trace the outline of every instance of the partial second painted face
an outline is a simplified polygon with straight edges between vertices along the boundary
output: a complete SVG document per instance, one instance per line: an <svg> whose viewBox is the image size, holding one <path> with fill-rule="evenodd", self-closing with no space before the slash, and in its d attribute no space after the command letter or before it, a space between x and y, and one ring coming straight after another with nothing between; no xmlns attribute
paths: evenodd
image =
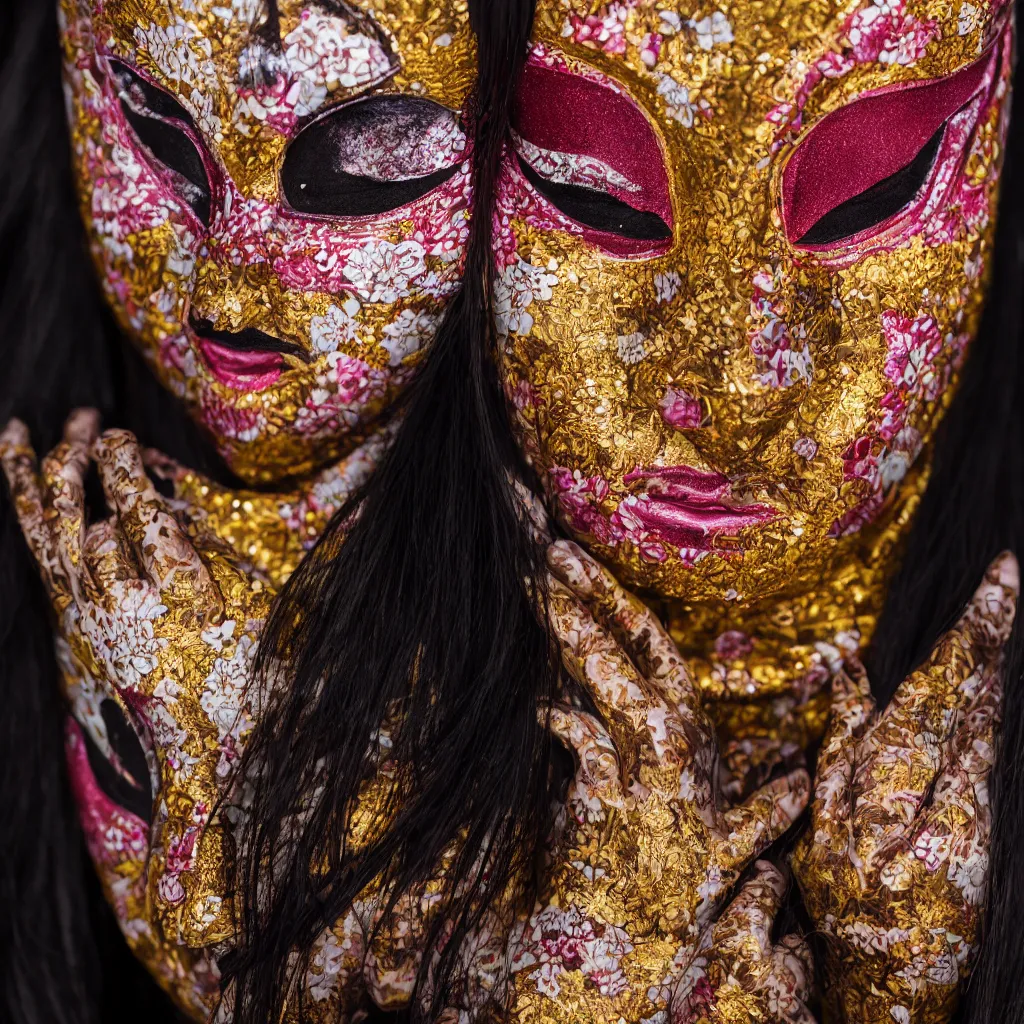
<svg viewBox="0 0 1024 1024"><path fill-rule="evenodd" d="M266 482L301 474L349 449L367 433L403 385L459 280L470 193L466 141L460 113L474 77L473 45L465 2L300 0L62 0L62 25L70 119L83 214L104 288L122 326L162 380L209 431L231 467L247 481Z"/></svg>
<svg viewBox="0 0 1024 1024"><path fill-rule="evenodd" d="M878 518L934 433L977 327L985 292L1008 102L1012 42L1009 4L1000 0L757 0L690 7L673 2L540 0L531 59L519 98L515 142L500 196L499 245L502 369L521 440L565 525L627 582L683 599L751 601L818 582L863 529Z"/></svg>

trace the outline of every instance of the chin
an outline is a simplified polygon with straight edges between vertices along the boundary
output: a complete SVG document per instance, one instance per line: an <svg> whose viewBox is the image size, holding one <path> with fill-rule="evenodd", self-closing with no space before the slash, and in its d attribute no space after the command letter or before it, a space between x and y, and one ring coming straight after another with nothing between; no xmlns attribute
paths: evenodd
<svg viewBox="0 0 1024 1024"><path fill-rule="evenodd" d="M771 532L750 538L743 535L730 540L729 546L709 546L702 550L691 549L683 552L665 545L663 560L645 557L637 547L627 542L614 548L581 540L592 553L603 562L622 583L647 598L716 605L738 612L772 599L789 597L810 591L845 557L859 545L857 537L831 538L823 528L820 536L797 538L780 520Z"/></svg>

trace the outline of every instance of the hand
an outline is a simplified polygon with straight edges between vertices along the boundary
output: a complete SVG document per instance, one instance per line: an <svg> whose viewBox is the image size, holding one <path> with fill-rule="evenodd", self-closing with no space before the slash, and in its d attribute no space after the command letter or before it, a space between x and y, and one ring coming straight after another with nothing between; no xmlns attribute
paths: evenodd
<svg viewBox="0 0 1024 1024"><path fill-rule="evenodd" d="M639 1021L667 1011L672 994L689 968L742 871L802 813L810 783L802 770L770 783L737 807L723 811L716 788L716 750L712 731L677 649L654 615L576 545L560 540L549 547L551 625L560 642L564 666L595 706L600 717L572 705L551 708L549 726L576 756L577 774L569 793L567 814L555 842L541 904L520 927L513 948L516 1021Z"/></svg>
<svg viewBox="0 0 1024 1024"><path fill-rule="evenodd" d="M147 469L174 487L174 496L167 505L179 515L187 518L193 531L201 529L209 532L232 550L237 561L264 577L276 591L281 587L319 537L331 518L357 488L365 483L382 456L390 436L385 431L372 436L343 460L287 491L279 493L227 488L151 449L143 453Z"/></svg>
<svg viewBox="0 0 1024 1024"><path fill-rule="evenodd" d="M815 1024L806 1005L814 975L810 951L804 939L796 934L785 935L776 945L771 939L775 917L787 892L787 882L782 872L767 861L757 861L754 872L705 936L700 950L671 993L669 1021L673 1024L751 1024L762 1023Z"/></svg>
<svg viewBox="0 0 1024 1024"><path fill-rule="evenodd" d="M58 619L58 653L72 715L67 721L67 753L86 838L112 905L131 946L186 1011L205 1015L218 992L218 975L207 946L228 936L232 928L223 879L225 823L213 817L253 722L252 695L247 686L258 634L272 597L264 586L238 571L219 548L190 538L146 477L138 447L130 434L113 430L96 439L97 415L83 411L69 418L64 440L38 467L25 426L13 420L0 439L0 457L25 536L36 559ZM83 481L92 449L112 517L87 526Z"/></svg>
<svg viewBox="0 0 1024 1024"><path fill-rule="evenodd" d="M1019 587L1017 561L1006 553L993 563L958 624L940 639L926 663L902 683L889 706L879 714L872 700L863 667L854 661L833 681L833 718L819 757L811 827L794 850L793 867L811 916L826 941L826 993L837 1020L924 1024L949 1020L975 956L986 881L990 820L988 785L1001 700L1001 653L1012 627Z"/></svg>

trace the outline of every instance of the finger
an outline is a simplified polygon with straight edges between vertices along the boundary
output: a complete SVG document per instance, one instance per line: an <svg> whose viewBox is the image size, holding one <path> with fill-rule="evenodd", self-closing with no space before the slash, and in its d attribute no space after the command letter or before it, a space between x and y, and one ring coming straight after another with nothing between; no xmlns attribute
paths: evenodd
<svg viewBox="0 0 1024 1024"><path fill-rule="evenodd" d="M815 819L824 818L833 821L849 821L852 805L852 784L857 740L875 718L875 704L871 696L865 669L858 659L850 659L832 679L831 710L828 726L818 755L815 776Z"/></svg>
<svg viewBox="0 0 1024 1024"><path fill-rule="evenodd" d="M83 546L83 559L86 569L85 588L90 597L95 599L104 593L108 593L116 583L138 578L138 572L114 518L108 518L92 524L87 529Z"/></svg>
<svg viewBox="0 0 1024 1024"><path fill-rule="evenodd" d="M91 409L81 409L72 413L66 422L63 441L43 459L41 469L42 480L49 504L56 514L51 520L55 555L62 566L73 590L78 589L86 520L84 477L90 461L89 449L97 434L99 422L98 412Z"/></svg>
<svg viewBox="0 0 1024 1024"><path fill-rule="evenodd" d="M101 481L109 504L116 511L120 527L135 550L143 570L161 589L180 585L192 588L197 598L216 601L219 595L208 570L185 531L168 509L145 473L140 450L134 436L125 431L113 430L104 433L94 445Z"/></svg>
<svg viewBox="0 0 1024 1024"><path fill-rule="evenodd" d="M753 794L742 804L728 810L722 816L725 834L719 842L718 861L724 867L739 871L763 852L769 845L790 828L806 807L810 790L810 780L806 770L799 769L772 781Z"/></svg>
<svg viewBox="0 0 1024 1024"><path fill-rule="evenodd" d="M668 737L673 718L664 702L648 693L644 681L619 644L594 618L588 609L558 580L549 578L547 611L552 630L559 643L564 667L588 694L608 727L625 766L631 770L634 762L640 759L662 758L669 753L674 737Z"/></svg>
<svg viewBox="0 0 1024 1024"><path fill-rule="evenodd" d="M63 435L64 441L77 447L86 449L85 460L82 465L83 473L88 464L88 449L98 436L100 420L100 414L95 408L85 407L73 410L66 420Z"/></svg>
<svg viewBox="0 0 1024 1024"><path fill-rule="evenodd" d="M950 762L946 769L966 773L969 779L977 780L988 776L994 766L997 733L1002 719L1002 680L997 676L977 697L965 713L950 750ZM944 776L940 775L937 788L941 785Z"/></svg>
<svg viewBox="0 0 1024 1024"><path fill-rule="evenodd" d="M288 528L284 509L297 509L295 517L304 531L309 527L308 517L300 507L297 493L277 494L230 489L152 448L142 451L143 466L154 476L171 484L174 497L164 501L164 507L180 521L184 521L194 546L208 559L221 552L261 573L267 573L272 567L285 567L283 576L288 576L302 556L301 538Z"/></svg>
<svg viewBox="0 0 1024 1024"><path fill-rule="evenodd" d="M788 887L787 879L782 871L767 861L758 861L751 876L741 887L712 929L712 942L723 950L735 950L738 946L746 956L770 957L773 951L772 934L774 919L780 908Z"/></svg>
<svg viewBox="0 0 1024 1024"><path fill-rule="evenodd" d="M624 795L621 784L621 770L617 752L609 734L593 715L557 704L546 715L542 709L538 717L575 757L577 769L574 781L575 795L590 805L596 800L609 807L624 807Z"/></svg>
<svg viewBox="0 0 1024 1024"><path fill-rule="evenodd" d="M802 1003L809 1001L815 976L813 956L810 946L805 937L791 932L780 939L772 952L773 974L781 980L785 990ZM804 1019L799 1016L791 1019ZM806 1019L814 1021L809 1015Z"/></svg>
<svg viewBox="0 0 1024 1024"><path fill-rule="evenodd" d="M19 420L12 419L0 435L0 460L19 522L27 543L51 592L55 587L52 537L48 528L43 489L39 475L36 456L31 444L27 426Z"/></svg>
<svg viewBox="0 0 1024 1024"><path fill-rule="evenodd" d="M656 616L644 603L624 589L610 573L578 545L569 541L557 540L547 548L547 561L552 573L586 603L597 619L605 624L625 646L628 654L641 671L655 684L667 701L693 709L700 708L700 699L684 661L671 637Z"/></svg>
<svg viewBox="0 0 1024 1024"><path fill-rule="evenodd" d="M1019 587L1019 573L1015 557L1006 552L993 562L959 622L940 639L927 662L900 685L892 701L859 745L853 795L858 809L871 817L881 813L905 826L911 823L945 762L949 740L960 716L992 674L998 671L1002 648L1012 629Z"/></svg>
<svg viewBox="0 0 1024 1024"><path fill-rule="evenodd" d="M961 618L960 625L971 633L976 646L984 652L986 665L991 669L1001 659L1002 651L1012 632L1020 586L1018 561L1012 552L1007 551L1000 554L989 567L982 582Z"/></svg>
<svg viewBox="0 0 1024 1024"><path fill-rule="evenodd" d="M231 490L199 472L182 465L172 458L152 447L141 451L144 469L154 477L171 485L173 497L164 500L165 507L178 519L186 522L197 548L205 549L208 544L216 548L225 546L240 559L248 562L253 556L252 534L268 533L266 515L270 512L270 527L277 526L277 510L280 502L284 500L281 496L241 490ZM271 542L270 547L283 547Z"/></svg>
<svg viewBox="0 0 1024 1024"><path fill-rule="evenodd" d="M956 837L956 848L949 851L952 856L959 859L961 874L974 876L975 890L984 885L989 835L991 826L990 779L995 760L997 731L1001 712L1001 687L997 679L982 691L965 714L950 747L949 762L939 775L931 794L922 829L915 837L914 852L925 856L934 845L929 841L921 842L922 834L930 837L947 836Z"/></svg>

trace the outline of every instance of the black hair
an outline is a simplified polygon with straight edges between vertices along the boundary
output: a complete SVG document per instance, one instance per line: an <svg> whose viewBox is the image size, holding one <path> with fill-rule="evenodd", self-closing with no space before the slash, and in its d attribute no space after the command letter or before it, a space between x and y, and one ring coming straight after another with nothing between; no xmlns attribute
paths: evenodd
<svg viewBox="0 0 1024 1024"><path fill-rule="evenodd" d="M532 11L531 0L481 0L470 5L480 48L480 76L473 106L475 214L466 260L466 279L401 410L403 423L392 450L371 483L336 522L284 591L261 647L263 669L283 654L291 684L247 755L258 788L235 879L243 939L224 971L234 982L238 1022L276 1020L293 948L303 954L368 881L381 876L391 897L415 888L455 849L445 901L427 938L419 983L437 1007L458 983L457 945L487 907L505 907L506 891L529 899L532 853L547 826L556 760L534 710L559 685L550 643L535 618L541 564L508 481L521 472L493 363L489 216L516 74L523 59ZM17 0L0 8L0 254L0 330L6 362L0 380L0 422L15 414L27 421L40 451L54 445L67 412L76 405L99 405L108 424L129 427L148 443L227 482L230 478L171 397L155 382L109 320L89 264L69 169L53 3ZM62 715L49 606L5 495L0 508L0 884L0 1018L13 1024L78 1024L146 1016L156 1024L173 1013L119 939L87 862L64 767ZM940 431L933 474L870 653L875 692L884 700L957 615L993 555L1003 548L1024 552L1021 347L1024 343L1024 197L1012 185L1024 175L1024 118L1016 114L1008 145L988 307L958 391ZM1007 654L1004 724L994 789L995 823L985 937L961 1017L970 1024L1024 1023L1021 920L1024 915L1024 711L1022 630L1018 628ZM353 796L373 764L368 741L391 720L395 780L367 841L345 858ZM267 860L280 852L285 873L265 902L254 897ZM322 828L287 833L286 818L297 809ZM328 783L309 805L302 802L311 781Z"/></svg>
<svg viewBox="0 0 1024 1024"><path fill-rule="evenodd" d="M253 786L236 887L242 939L221 967L232 984L235 1024L258 1024L278 1017L290 990L301 1005L303 986L290 983L305 973L315 940L369 886L381 886L385 908L438 875L443 858L453 857L424 942L411 1018L434 1017L454 995L461 938L489 911L506 909L510 894L527 900L534 856L546 829L552 801L551 739L536 714L558 687L558 661L538 617L542 558L512 484L520 467L493 354L491 207L506 142L518 72L526 59L533 0L471 3L478 55L477 87L471 101L473 211L461 290L448 307L427 358L396 410L401 423L385 458L363 491L342 508L279 595L261 641L256 678L276 674L273 696L247 747L240 769ZM390 741L388 783L368 823L360 786L375 770L382 729ZM364 837L353 839L356 807ZM421 1008L420 994L429 980L430 997Z"/></svg>

